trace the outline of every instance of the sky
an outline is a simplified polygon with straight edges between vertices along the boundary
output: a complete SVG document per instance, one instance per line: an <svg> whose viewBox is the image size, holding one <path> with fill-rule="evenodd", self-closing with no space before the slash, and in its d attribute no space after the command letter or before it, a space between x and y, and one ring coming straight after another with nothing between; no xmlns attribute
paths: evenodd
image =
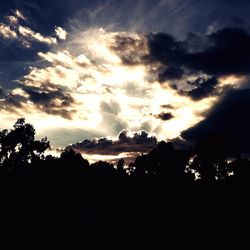
<svg viewBox="0 0 250 250"><path fill-rule="evenodd" d="M226 133L239 143L243 153L250 152L248 130L250 123L247 113L250 106L249 74L250 70L250 38L249 21L250 1L218 0L141 0L135 1L95 0L91 1L79 0L30 1L20 0L0 0L0 107L1 129L10 128L18 118L23 117L35 127L38 139L47 136L53 149L71 147L83 154L88 160L115 160L120 158L131 159L137 154L147 152L161 140L172 140L181 144L195 142L205 135L211 133Z"/></svg>

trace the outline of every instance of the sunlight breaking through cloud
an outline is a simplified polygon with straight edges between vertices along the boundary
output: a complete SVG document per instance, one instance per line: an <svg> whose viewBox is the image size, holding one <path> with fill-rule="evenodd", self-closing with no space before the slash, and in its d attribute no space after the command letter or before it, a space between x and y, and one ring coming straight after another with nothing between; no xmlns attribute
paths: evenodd
<svg viewBox="0 0 250 250"><path fill-rule="evenodd" d="M52 129L61 129L69 126L72 130L98 131L101 136L114 136L124 129L135 131L145 130L156 135L159 140L171 139L180 136L181 132L204 119L204 115L219 98L215 95L209 95L199 100L194 100L190 96L183 94L190 90L190 84L185 83L195 81L198 75L189 75L184 79L179 79L177 87L172 87L177 82L171 79L161 82L158 75L162 66L160 62L149 61L149 49L146 35L130 32L114 32L106 31L102 28L90 28L90 30L69 32L60 27L56 27L55 31L58 38L65 41L61 44L57 44L57 38L45 36L19 24L18 33L27 39L28 43L36 40L50 45L51 49L46 52L39 51L37 54L43 66L32 66L27 74L19 79L19 87L9 91L1 101L2 105L2 114L5 118L4 126L11 124L16 116L23 116L37 128L40 136ZM241 80L235 77L227 78L220 77L218 88L222 89L225 85L237 83ZM6 38L15 37L16 34L6 28L2 32ZM66 146L66 141L63 137L59 139L59 145ZM163 114L171 114L168 119L159 119ZM204 75L200 77L204 82L210 80L208 76ZM18 24L12 17L12 23ZM22 18L16 14L17 18Z"/></svg>
<svg viewBox="0 0 250 250"><path fill-rule="evenodd" d="M104 135L113 135L118 132L110 127L127 128L133 130L145 129L151 132L156 132L160 139L173 138L179 135L181 131L191 126L203 118L201 113L210 107L214 99L208 98L199 102L194 102L188 97L179 95L174 89L162 86L159 82L149 80L155 78L149 65L138 63L129 65L123 63L121 57L114 51L115 39L118 35L131 39L136 38L139 42L145 38L136 34L107 32L102 29L92 29L74 35L72 40L67 41L62 48L58 47L54 50L46 53L41 52L37 54L49 65L41 68L31 67L29 74L20 79L20 86L23 91L18 93L18 95L26 99L22 108L26 113L27 120L31 117L35 126L40 123L41 110L48 114L42 114L48 121L52 119L59 122L45 122L46 130L51 123L62 127L70 125L72 129L81 127L92 128L103 131ZM163 122L154 117L162 112L162 106L167 104L173 105L173 119ZM65 116L54 108L49 106L41 109L42 101L48 106L53 102L53 106L65 109L69 115ZM66 98L66 94L70 100L67 106L62 106L62 102L56 96ZM36 94L36 99L40 98L37 105L34 105L36 100L32 98L31 94ZM104 99L109 108L104 108L100 105ZM139 51L146 56L148 52L144 44L145 51ZM17 97L17 89L13 90L12 94ZM47 43L54 43L53 39L48 38ZM113 105L115 101L119 108L115 110ZM119 53L130 53L129 48L125 52L121 51ZM21 27L21 32L29 30ZM58 95L59 91L64 94ZM31 36L35 35L29 32Z"/></svg>

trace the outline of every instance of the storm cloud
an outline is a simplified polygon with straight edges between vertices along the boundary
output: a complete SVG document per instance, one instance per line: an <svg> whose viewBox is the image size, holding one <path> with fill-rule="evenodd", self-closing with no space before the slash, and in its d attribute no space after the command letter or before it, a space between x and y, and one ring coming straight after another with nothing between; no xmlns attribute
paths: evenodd
<svg viewBox="0 0 250 250"><path fill-rule="evenodd" d="M193 45L194 46L193 42L188 40L178 41L171 36L172 35L162 33L152 34L148 36L148 43L150 52L149 55L149 60L158 61L167 67L165 71L161 74L167 79L182 77L182 66L187 73L195 71L199 71L206 74L215 76L230 75L235 75L250 74L250 50L249 46L250 40L250 36L248 32L242 29L236 28L224 28L206 36L200 39L200 49L199 51L194 51Z"/></svg>
<svg viewBox="0 0 250 250"><path fill-rule="evenodd" d="M217 87L221 78L230 76L243 77L249 77L250 71L250 35L245 29L228 27L202 36L191 34L185 40L179 41L169 34L163 33L153 33L147 36L149 53L142 59L143 63L151 64L155 63L159 63L158 69L158 80L161 84L167 82L171 88L176 89L179 93L188 96L196 101L210 96L217 95L221 89Z"/></svg>
<svg viewBox="0 0 250 250"><path fill-rule="evenodd" d="M155 136L150 135L145 131L136 132L132 134L125 130L122 130L116 139L101 138L99 139L85 140L81 142L67 146L65 149L67 150L72 149L78 152L88 154L111 155L118 155L125 152L130 153L135 153L135 154L147 152L149 151L157 145L157 140Z"/></svg>

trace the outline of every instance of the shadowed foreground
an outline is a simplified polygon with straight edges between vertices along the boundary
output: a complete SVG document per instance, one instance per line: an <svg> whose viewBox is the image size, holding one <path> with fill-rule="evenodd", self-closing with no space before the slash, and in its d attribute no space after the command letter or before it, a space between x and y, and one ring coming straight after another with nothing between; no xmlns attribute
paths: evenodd
<svg viewBox="0 0 250 250"><path fill-rule="evenodd" d="M77 243L83 245L90 243L94 245L120 240L117 246L124 245L134 239L144 244L152 241L157 250L157 243L163 242L164 246L174 243L176 247L180 244L200 245L199 240L212 245L216 239L225 244L234 240L237 233L240 233L242 243L247 233L244 227L249 225L249 207L248 202L250 182L250 163L248 159L241 158L237 148L234 143L222 135L212 135L200 141L193 149L185 150L176 149L172 143L160 142L155 149L146 154L138 156L133 164L126 167L122 159L115 166L106 162L97 162L91 165L79 154L71 150L63 152L60 157L44 156L45 150L50 146L46 138L39 141L35 141L35 131L32 125L25 123L24 119L19 119L12 130L4 130L0 132L0 145L1 175L0 179L1 215L2 239L9 237L19 242L34 242L35 246L39 246L52 239L55 244L68 243L72 246Z"/></svg>

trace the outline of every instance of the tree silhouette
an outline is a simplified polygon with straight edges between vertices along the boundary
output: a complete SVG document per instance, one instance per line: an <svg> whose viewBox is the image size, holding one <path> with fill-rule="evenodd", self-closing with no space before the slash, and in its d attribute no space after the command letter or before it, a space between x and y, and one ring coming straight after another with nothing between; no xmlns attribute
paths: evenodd
<svg viewBox="0 0 250 250"><path fill-rule="evenodd" d="M137 157L134 163L130 164L131 172L132 170L132 175L139 177L148 176L154 176L158 178L164 179L167 183L174 183L183 182L186 177L188 177L185 172L185 169L188 163L189 158L190 154L188 151L180 150L175 149L173 143L163 141L158 144L156 148L152 150L147 154L142 155Z"/></svg>
<svg viewBox="0 0 250 250"><path fill-rule="evenodd" d="M131 229L137 222L140 228L157 228L159 223L170 230L177 232L178 239L187 232L192 232L192 236L198 236L201 228L211 224L232 222L233 217L237 222L240 215L243 221L249 218L249 206L246 204L249 190L250 160L239 158L237 145L229 138L222 135L215 135L203 138L193 149L187 150L177 149L173 143L161 141L150 152L137 156L134 162L125 167L125 161L121 158L117 163L116 168L111 162L99 161L91 164L78 153L72 150L64 150L59 157L50 155L44 156L44 152L49 146L47 139L35 140L35 131L32 125L25 123L25 119L19 119L11 130L4 130L0 132L0 182L1 201L0 212L6 221L0 223L5 229L6 225L16 229L16 225L26 225L30 228L42 229L42 234L49 231L56 232L67 237L76 226L96 233L97 228L102 234L109 227L119 232L118 228L125 224L129 225ZM194 181L194 171L200 174L202 180ZM196 225L195 231L190 230L189 225Z"/></svg>
<svg viewBox="0 0 250 250"><path fill-rule="evenodd" d="M228 168L227 159L231 157L235 158L239 157L239 151L237 145L234 141L227 137L223 135L219 134L213 134L205 137L196 144L193 154L193 160L191 164L190 163L190 168L196 171L200 174L201 181L205 183L215 183L216 181L220 181L225 180L228 176L230 171Z"/></svg>
<svg viewBox="0 0 250 250"><path fill-rule="evenodd" d="M50 147L49 143L46 137L40 140L35 140L35 130L31 124L25 123L25 119L23 118L17 120L17 122L13 125L14 129L8 130L4 130L0 132L0 160L1 172L4 173L12 172L13 173L20 167L32 162L32 161L43 158L45 150Z"/></svg>
<svg viewBox="0 0 250 250"><path fill-rule="evenodd" d="M123 159L119 159L117 163L117 171L119 176L127 175L126 174L125 165L125 161Z"/></svg>

